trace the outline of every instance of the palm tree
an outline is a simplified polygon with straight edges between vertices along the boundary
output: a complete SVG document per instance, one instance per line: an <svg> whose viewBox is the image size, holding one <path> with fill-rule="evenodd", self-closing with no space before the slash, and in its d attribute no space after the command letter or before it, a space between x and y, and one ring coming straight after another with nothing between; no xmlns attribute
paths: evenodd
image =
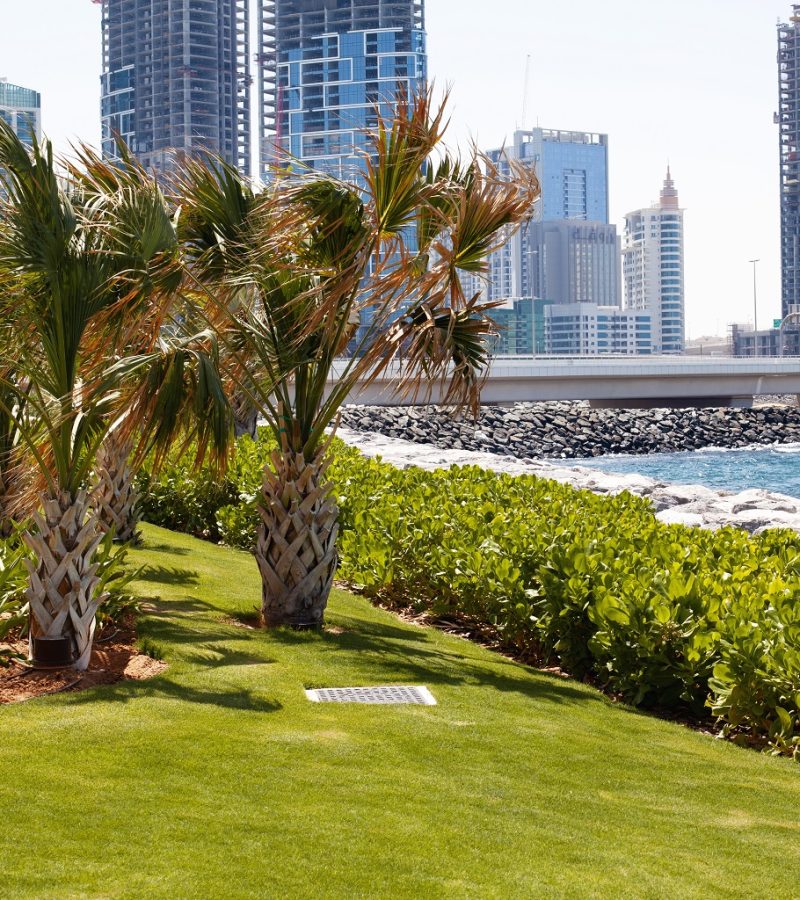
<svg viewBox="0 0 800 900"><path fill-rule="evenodd" d="M172 269L168 284L161 284L161 294L176 303L152 303L151 284L141 282L136 329L120 329L118 318L112 318L102 337L108 369L105 374L106 383L119 382L121 415L99 448L94 469L95 481L91 499L104 529L113 531L116 542L136 541L139 518L135 476L147 452L155 450L155 464L161 462L170 446L180 437L187 446L195 440L202 460L210 444L214 462L223 461L228 449L231 416L218 375L216 337L206 328L192 334L177 292L181 273ZM165 245L175 246L174 222L169 218L165 198L153 177L133 158L123 142L118 142L118 160L112 166L87 147L80 148L76 162L69 165L71 179L97 208L113 210L116 219L121 201L125 206L133 233L123 236L130 254L136 245L142 262L147 252L141 242L154 237Z"/></svg>
<svg viewBox="0 0 800 900"><path fill-rule="evenodd" d="M429 94L399 104L392 121L380 120L358 185L315 174L277 178L258 196L228 166L192 164L176 188L183 217L178 229L188 257L188 271L219 333L227 373L266 421L278 442L259 497L261 521L255 553L262 579L262 615L265 625L321 626L336 567L337 510L326 475L329 459L326 431L356 385L376 378L402 357L399 389L416 399L429 397L433 383L441 383L443 403L476 411L487 364L486 338L494 329L487 312L494 305L465 294L460 275L486 271L485 257L530 216L540 188L532 171L511 164L511 175L503 178L489 161L474 155L464 164L441 149L445 107L433 109Z"/></svg>
<svg viewBox="0 0 800 900"><path fill-rule="evenodd" d="M15 279L0 277L0 295L6 299L0 307L0 538L8 537L15 529L15 520L25 519L31 512L26 485L30 485L30 475L22 453L24 446L21 436L22 428L31 424L26 407L29 382L17 369L17 337L13 324L16 306L14 295L18 288ZM3 318L3 310L8 310L8 318Z"/></svg>
<svg viewBox="0 0 800 900"><path fill-rule="evenodd" d="M109 364L109 348L132 346L136 334L148 333L150 345L158 341L159 310L170 305L182 278L174 229L157 187L134 178L101 195L75 180L60 180L49 143L34 143L30 154L6 124L0 122L0 175L7 197L0 215L0 277L12 280L16 290L0 299L0 319L13 335L13 380L0 374L1 386L18 401L0 400L4 412L14 415L19 439L37 472L41 485L40 506L22 537L32 554L27 592L31 613L31 654L35 663L70 662L78 669L88 668L97 609L102 600L93 558L104 532L88 491L99 447L126 419L131 430L138 422L126 416L126 393L135 390L134 374L151 362L147 353L138 356L138 364ZM26 417L17 415L25 383Z"/></svg>

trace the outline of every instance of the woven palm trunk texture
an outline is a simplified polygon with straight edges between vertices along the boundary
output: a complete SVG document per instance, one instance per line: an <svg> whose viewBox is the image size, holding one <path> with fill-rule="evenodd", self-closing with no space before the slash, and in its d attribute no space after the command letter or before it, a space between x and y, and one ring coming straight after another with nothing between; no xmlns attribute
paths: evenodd
<svg viewBox="0 0 800 900"><path fill-rule="evenodd" d="M329 463L326 446L310 462L306 462L302 453L293 453L286 449L272 453L272 466L265 467L260 509L261 520L255 552L262 579L262 618L266 626L321 627L338 561L336 545L339 510L330 495L331 485L324 479Z"/></svg>
<svg viewBox="0 0 800 900"><path fill-rule="evenodd" d="M24 542L33 553L34 559L25 561L30 576L26 596L31 606L31 638L68 639L72 646L75 670L87 670L91 654L97 608L107 595L97 593L97 566L93 559L103 534L85 491L81 491L74 497L68 493L42 497L42 512L36 511L33 516L36 529L22 533Z"/></svg>
<svg viewBox="0 0 800 900"><path fill-rule="evenodd" d="M101 526L105 532L114 529L114 540L125 543L138 540L137 529L139 521L138 502L139 496L135 484L135 475L129 463L133 445L131 440L110 435L103 443L98 451L95 467L96 484L92 496L92 502L98 513Z"/></svg>

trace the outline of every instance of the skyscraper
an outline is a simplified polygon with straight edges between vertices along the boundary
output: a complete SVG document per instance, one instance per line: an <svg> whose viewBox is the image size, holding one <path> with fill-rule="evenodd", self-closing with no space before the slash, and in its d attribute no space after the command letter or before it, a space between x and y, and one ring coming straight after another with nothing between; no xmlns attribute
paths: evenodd
<svg viewBox="0 0 800 900"><path fill-rule="evenodd" d="M542 194L537 213L537 219L544 221L567 219L608 223L609 212L608 191L608 135L602 134L540 128L527 131L515 131L512 147L489 151L489 157L502 167L506 158L532 164L541 183Z"/></svg>
<svg viewBox="0 0 800 900"><path fill-rule="evenodd" d="M390 117L396 97L417 92L426 82L426 41L423 0L259 0L260 46L257 58L260 65L260 129L262 174L279 158L287 153L307 166L347 178L357 170L356 152L366 146L363 130L376 123L376 105L382 114Z"/></svg>
<svg viewBox="0 0 800 900"><path fill-rule="evenodd" d="M650 207L627 213L623 246L623 276L625 287L625 308L638 311L650 311L652 318L653 352L670 354L683 352L685 337L683 224L683 212L679 207L678 195L668 167L659 202Z"/></svg>
<svg viewBox="0 0 800 900"><path fill-rule="evenodd" d="M39 93L33 90L9 83L7 79L0 77L0 118L10 125L13 130L24 143L32 144L32 135L41 138L41 98Z"/></svg>
<svg viewBox="0 0 800 900"><path fill-rule="evenodd" d="M794 306L800 310L800 4L793 4L793 11L789 22L778 24L779 108L774 119L779 126L780 162L781 274L782 316L786 316Z"/></svg>
<svg viewBox="0 0 800 900"><path fill-rule="evenodd" d="M602 134L537 128L530 131L515 131L512 146L489 151L487 155L503 175L509 172L511 160L533 166L541 185L541 194L532 225L519 230L504 247L489 256L488 282L475 280L474 290L482 290L487 299L494 300L515 297L538 297L563 302L619 303L619 277L607 262L605 249L617 245L616 227L608 224L608 137ZM566 224L571 223L592 223L592 229L581 232L590 242L583 252L588 263L598 262L610 279L603 285L593 273L577 293L564 293L557 298L549 295L547 283L563 285L578 284L566 270L568 256ZM551 236L549 254L545 244L545 234L554 234L554 229L535 228L536 223L554 224L564 222L562 230L564 254L557 250ZM595 243L603 249L599 255L592 250ZM560 273L555 270L562 259L565 267Z"/></svg>
<svg viewBox="0 0 800 900"><path fill-rule="evenodd" d="M620 240L615 226L603 223L561 219L557 221L532 222L523 238L523 251L529 255L526 267L530 296L546 298L557 304L591 303L601 306L621 307L622 299L620 272Z"/></svg>
<svg viewBox="0 0 800 900"><path fill-rule="evenodd" d="M103 71L101 104L103 153L112 160L117 155L113 136L119 133L143 165L162 171L169 167L169 149L195 156L210 152L221 156L245 174L250 175L250 139L249 0L102 0Z"/></svg>
<svg viewBox="0 0 800 900"><path fill-rule="evenodd" d="M571 303L546 306L544 313L545 347L547 353L557 355L647 355L651 353L651 315L622 309L618 305L607 306L590 303Z"/></svg>

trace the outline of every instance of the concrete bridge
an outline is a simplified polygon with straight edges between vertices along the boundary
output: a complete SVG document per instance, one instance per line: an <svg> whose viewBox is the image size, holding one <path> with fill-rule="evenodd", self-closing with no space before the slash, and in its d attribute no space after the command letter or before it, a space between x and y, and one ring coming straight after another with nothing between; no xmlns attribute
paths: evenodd
<svg viewBox="0 0 800 900"><path fill-rule="evenodd" d="M751 406L755 396L767 394L800 394L800 357L774 358L714 358L665 356L627 357L498 357L494 359L482 396L482 403L498 405L545 400L588 400L595 407L652 407ZM350 402L366 405L403 405L409 401L392 393L399 369L395 369L351 396ZM439 391L435 389L429 401L419 398L417 402L437 402ZM333 377L341 369L335 365Z"/></svg>

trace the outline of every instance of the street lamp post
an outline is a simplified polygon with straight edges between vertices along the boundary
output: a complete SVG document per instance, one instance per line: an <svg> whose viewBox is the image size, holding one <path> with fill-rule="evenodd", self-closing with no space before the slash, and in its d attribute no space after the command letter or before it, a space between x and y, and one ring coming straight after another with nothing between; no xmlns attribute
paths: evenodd
<svg viewBox="0 0 800 900"><path fill-rule="evenodd" d="M754 315L754 357L758 357L758 338L757 315L757 300L756 277L756 264L761 260L757 259L754 259L749 261L753 266L753 293Z"/></svg>

